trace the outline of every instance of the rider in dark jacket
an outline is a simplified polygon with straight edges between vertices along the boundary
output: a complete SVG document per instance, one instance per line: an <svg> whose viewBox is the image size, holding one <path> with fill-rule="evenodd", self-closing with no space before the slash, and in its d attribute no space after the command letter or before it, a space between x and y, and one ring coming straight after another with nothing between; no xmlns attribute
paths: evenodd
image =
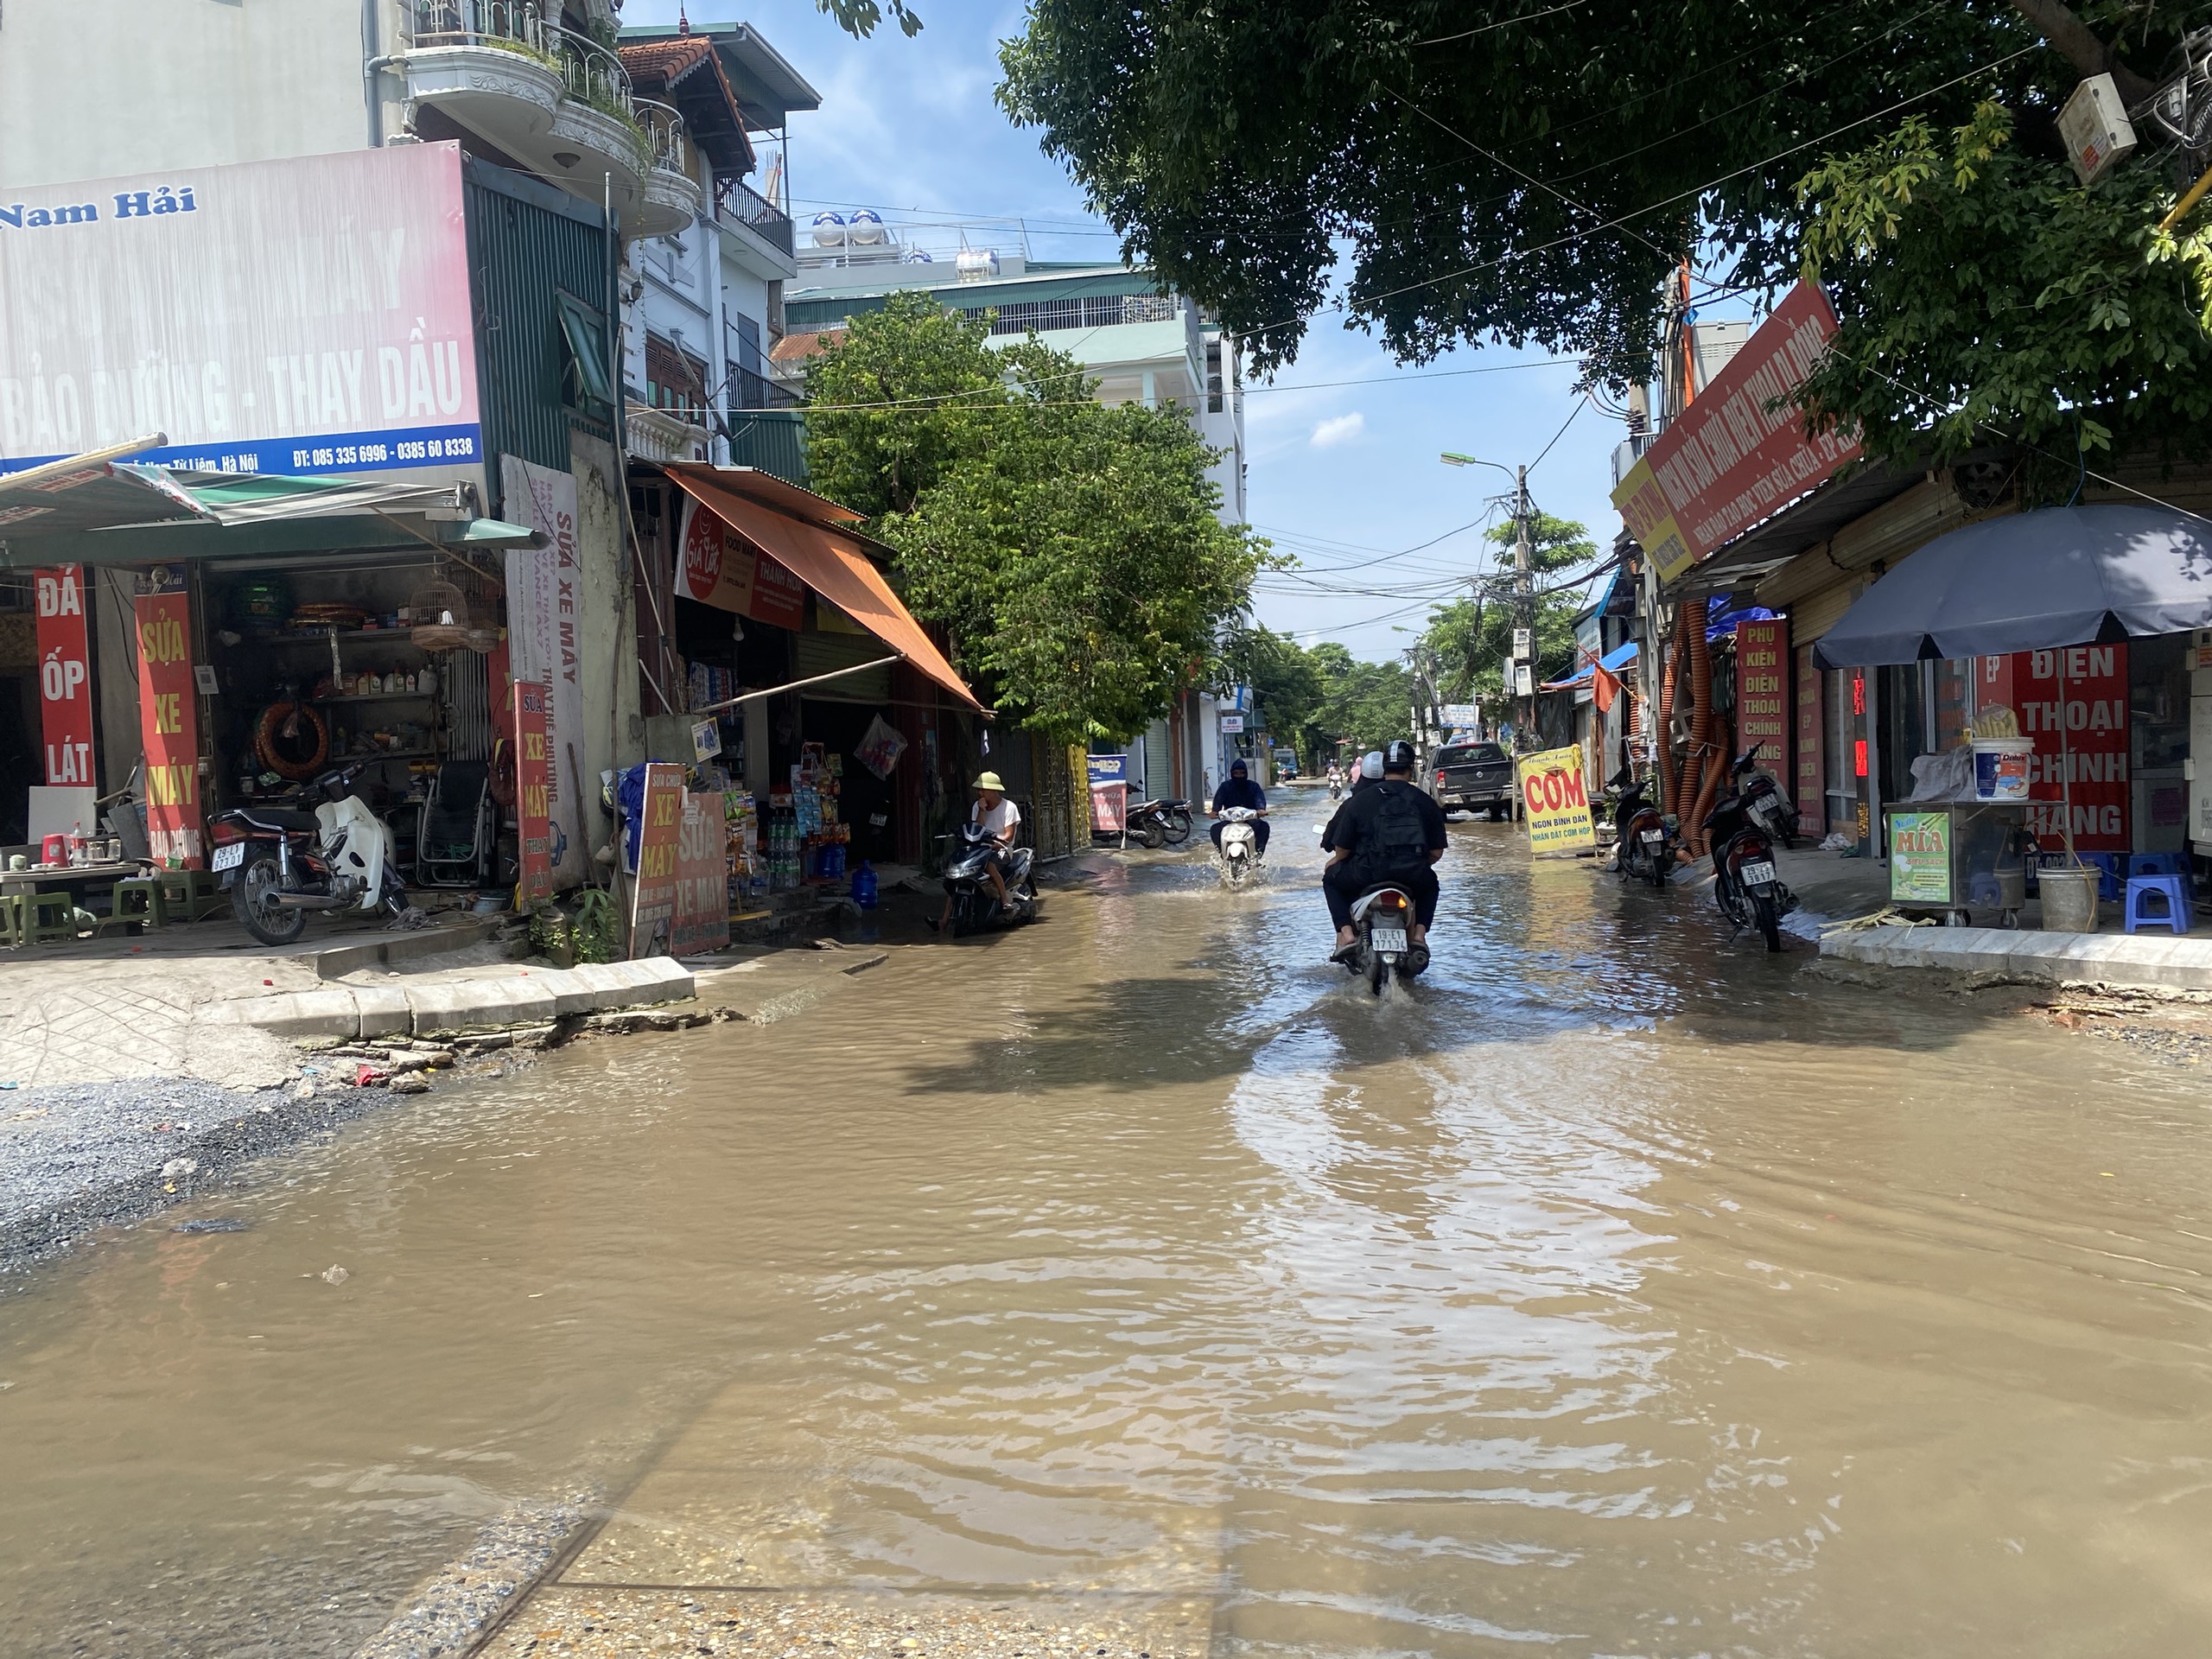
<svg viewBox="0 0 2212 1659"><path fill-rule="evenodd" d="M1210 831L1217 851L1226 825L1218 816L1227 809L1241 806L1262 815L1252 822L1258 853L1264 856L1271 830L1265 816L1268 810L1266 797L1261 786L1249 779L1248 763L1242 757L1232 760L1229 777L1217 787L1211 810L1216 820Z"/></svg>
<svg viewBox="0 0 2212 1659"><path fill-rule="evenodd" d="M1368 889L1387 883L1402 887L1414 901L1415 915L1409 943L1421 945L1433 919L1440 888L1433 867L1446 849L1447 837L1442 810L1429 795L1410 781L1416 758L1410 742L1393 741L1382 756L1382 779L1348 798L1325 834L1324 845L1332 855L1322 878L1325 893L1337 931L1337 960L1357 944L1350 908Z"/></svg>

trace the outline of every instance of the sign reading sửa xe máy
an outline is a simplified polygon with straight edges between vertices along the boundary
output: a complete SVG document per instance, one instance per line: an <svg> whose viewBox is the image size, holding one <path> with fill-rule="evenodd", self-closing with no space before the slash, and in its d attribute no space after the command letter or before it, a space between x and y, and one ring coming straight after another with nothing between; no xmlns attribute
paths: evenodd
<svg viewBox="0 0 2212 1659"><path fill-rule="evenodd" d="M1524 816L1532 853L1570 853L1595 846L1594 827L1583 772L1583 753L1579 747L1567 747L1519 756L1516 763Z"/></svg>
<svg viewBox="0 0 2212 1659"><path fill-rule="evenodd" d="M1794 398L1837 333L1836 315L1818 285L1802 281L1688 407L1674 417L1615 489L1611 498L1663 582L1674 582L1707 556L1825 480L1861 452L1858 442L1831 430L1808 439Z"/></svg>

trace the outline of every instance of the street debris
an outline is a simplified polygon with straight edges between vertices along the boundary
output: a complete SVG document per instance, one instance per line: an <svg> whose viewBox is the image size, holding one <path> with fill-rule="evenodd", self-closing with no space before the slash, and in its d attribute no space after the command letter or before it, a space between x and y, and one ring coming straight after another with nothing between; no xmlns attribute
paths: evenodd
<svg viewBox="0 0 2212 1659"><path fill-rule="evenodd" d="M319 1276L324 1282L334 1286L343 1284L352 1276L347 1269L340 1265L334 1264Z"/></svg>

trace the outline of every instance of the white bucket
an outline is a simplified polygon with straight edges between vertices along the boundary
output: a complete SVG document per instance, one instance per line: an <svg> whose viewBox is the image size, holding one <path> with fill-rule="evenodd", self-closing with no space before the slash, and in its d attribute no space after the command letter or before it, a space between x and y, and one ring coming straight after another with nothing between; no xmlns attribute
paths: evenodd
<svg viewBox="0 0 2212 1659"><path fill-rule="evenodd" d="M1976 798L1980 801L2025 802L2029 798L2029 759L2034 749L2033 740L2024 738L1974 740L1973 743Z"/></svg>

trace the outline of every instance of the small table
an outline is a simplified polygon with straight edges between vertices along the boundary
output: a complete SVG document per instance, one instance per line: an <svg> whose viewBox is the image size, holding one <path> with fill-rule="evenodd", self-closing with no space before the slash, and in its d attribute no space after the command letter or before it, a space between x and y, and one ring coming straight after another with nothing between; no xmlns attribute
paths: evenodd
<svg viewBox="0 0 2212 1659"><path fill-rule="evenodd" d="M22 871L0 869L0 897L28 896L37 893L63 891L72 894L73 901L89 896L90 888L104 885L111 893L115 882L141 875L143 868L137 861L90 865L44 868L35 867Z"/></svg>

